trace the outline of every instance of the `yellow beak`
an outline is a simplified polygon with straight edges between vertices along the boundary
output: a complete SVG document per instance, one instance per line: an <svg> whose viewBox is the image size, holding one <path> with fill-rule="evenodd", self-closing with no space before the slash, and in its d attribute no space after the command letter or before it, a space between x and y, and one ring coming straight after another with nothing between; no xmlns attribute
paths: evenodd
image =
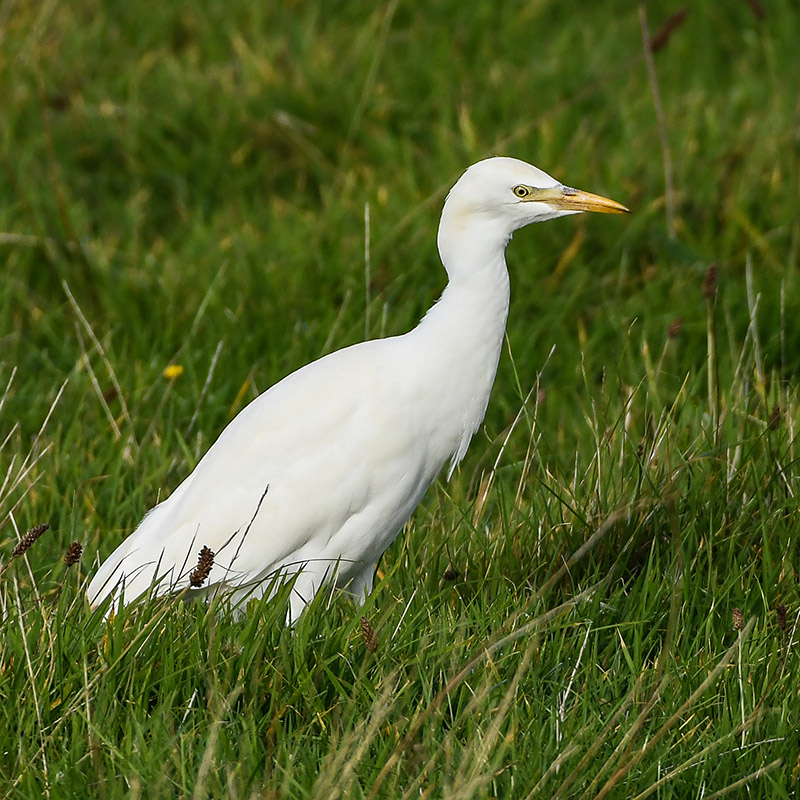
<svg viewBox="0 0 800 800"><path fill-rule="evenodd" d="M629 209L616 201L584 191L564 186L540 190L529 199L547 203L557 208L574 211L583 211L603 213L630 213Z"/></svg>

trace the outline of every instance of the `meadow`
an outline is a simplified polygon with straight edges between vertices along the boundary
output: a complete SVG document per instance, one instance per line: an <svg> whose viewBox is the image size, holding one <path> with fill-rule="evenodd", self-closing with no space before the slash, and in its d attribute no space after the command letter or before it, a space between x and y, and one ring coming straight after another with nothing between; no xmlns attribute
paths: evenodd
<svg viewBox="0 0 800 800"><path fill-rule="evenodd" d="M627 798L797 797L800 777L799 555L800 297L800 17L790 0L638 7L631 3L485 2L210 2L203 4L44 0L0 5L1 164L0 216L0 795L15 798ZM178 598L144 600L106 621L88 608L83 589L93 572L153 504L173 491L240 407L300 365L355 341L405 332L424 314L446 284L434 243L444 194L467 165L492 153L522 157L572 186L614 198L633 209L630 218L582 215L524 229L508 247L512 297L507 339L486 421L451 480L441 477L380 563L375 589L362 608L342 594L320 595L292 630L283 627L287 594L252 604L245 618Z"/></svg>

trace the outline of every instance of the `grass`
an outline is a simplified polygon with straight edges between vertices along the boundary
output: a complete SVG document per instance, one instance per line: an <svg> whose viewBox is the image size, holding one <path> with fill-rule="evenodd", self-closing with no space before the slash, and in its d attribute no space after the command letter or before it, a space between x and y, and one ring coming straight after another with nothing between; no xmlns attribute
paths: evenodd
<svg viewBox="0 0 800 800"><path fill-rule="evenodd" d="M800 215L796 68L797 16L790 2L717 4L694 8L654 56L661 124L643 50L638 9L620 1L585 5L579 17L566 4L348 3L335 11L323 3L106 4L81 2L4 5L0 73L4 90L0 222L0 543L0 791L9 797L628 798L796 797L798 784L798 424ZM283 628L286 593L237 622L213 606L149 600L106 623L87 608L82 589L98 563L192 467L239 407L296 367L346 343L409 329L444 287L433 243L443 193L468 163L495 151L529 159L565 181L616 198L636 211L630 219L573 218L519 232L508 252L513 294L508 340L485 425L453 479L437 484L381 563L376 589L361 610L342 597L319 597L292 632ZM46 521L52 527L23 553L12 554L27 530ZM673 194L664 196L664 142L671 158ZM652 10L648 24L655 33L670 12ZM63 563L71 542L83 546L79 562Z"/></svg>

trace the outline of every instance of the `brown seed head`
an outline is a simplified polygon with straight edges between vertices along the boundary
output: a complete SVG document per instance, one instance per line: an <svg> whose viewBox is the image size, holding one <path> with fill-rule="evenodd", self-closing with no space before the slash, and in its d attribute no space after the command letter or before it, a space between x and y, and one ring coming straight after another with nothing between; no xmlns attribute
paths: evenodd
<svg viewBox="0 0 800 800"><path fill-rule="evenodd" d="M707 269L702 284L702 290L704 298L709 301L714 299L717 287L718 269L716 264L712 262Z"/></svg>
<svg viewBox="0 0 800 800"><path fill-rule="evenodd" d="M456 580L459 576L459 572L451 566L448 567L443 574L443 578L447 581L451 581Z"/></svg>
<svg viewBox="0 0 800 800"><path fill-rule="evenodd" d="M69 567L75 564L80 560L82 553L82 545L77 541L73 541L69 546L64 557L64 562L67 567Z"/></svg>
<svg viewBox="0 0 800 800"><path fill-rule="evenodd" d="M47 531L50 527L49 523L43 523L32 528L23 536L12 551L11 556L12 559L24 554L38 539L41 535Z"/></svg>
<svg viewBox="0 0 800 800"><path fill-rule="evenodd" d="M214 562L215 554L211 549L204 545L199 554L197 567L190 573L189 578L190 585L195 588L201 587L208 577L213 566Z"/></svg>
<svg viewBox="0 0 800 800"><path fill-rule="evenodd" d="M662 26L652 37L650 41L650 50L654 53L665 47L674 32L685 20L689 12L688 8L683 7L671 15Z"/></svg>
<svg viewBox="0 0 800 800"><path fill-rule="evenodd" d="M360 627L365 646L370 653L376 652L378 648L378 639L373 627L368 619L362 616L360 620Z"/></svg>
<svg viewBox="0 0 800 800"><path fill-rule="evenodd" d="M787 610L784 604L779 604L775 607L776 619L778 626L781 631L785 631L787 622Z"/></svg>
<svg viewBox="0 0 800 800"><path fill-rule="evenodd" d="M680 316L676 316L672 321L668 327L667 332L667 337L670 339L675 339L679 334L682 328L683 322L683 318Z"/></svg>
<svg viewBox="0 0 800 800"><path fill-rule="evenodd" d="M780 405L775 405L772 410L769 417L768 423L768 427L770 430L774 430L779 427L781 420L781 416L782 414Z"/></svg>
<svg viewBox="0 0 800 800"><path fill-rule="evenodd" d="M766 17L766 12L764 7L759 0L747 0L747 3L754 16L760 21L763 21Z"/></svg>
<svg viewBox="0 0 800 800"><path fill-rule="evenodd" d="M743 615L741 611L737 606L732 609L732 617L733 627L737 630L742 630L744 626L744 620Z"/></svg>

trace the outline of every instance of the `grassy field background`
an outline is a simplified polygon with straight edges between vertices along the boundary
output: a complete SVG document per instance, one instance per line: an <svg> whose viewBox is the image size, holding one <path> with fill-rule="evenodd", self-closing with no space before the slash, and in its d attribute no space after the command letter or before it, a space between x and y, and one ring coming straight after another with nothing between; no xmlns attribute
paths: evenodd
<svg viewBox="0 0 800 800"><path fill-rule="evenodd" d="M647 69L639 9L630 3L462 3L183 2L157 4L42 1L0 6L1 84L0 259L0 793L8 797L627 798L797 797L800 768L798 632L800 269L800 17L790 0L695 4L684 19L670 4L648 10L658 96ZM445 285L434 246L443 194L468 164L491 153L528 159L567 183L615 198L635 211L631 218L572 218L520 231L508 250L513 292L507 343L485 425L453 479L439 482L382 560L376 589L362 610L343 597L320 597L292 632L282 628L286 597L257 605L245 620L174 600L144 603L106 623L88 610L81 587L152 504L175 488L241 405L300 365L353 341L406 331ZM52 526L25 554L11 555L24 531L46 521ZM83 546L82 560L67 567L63 556L73 540Z"/></svg>

